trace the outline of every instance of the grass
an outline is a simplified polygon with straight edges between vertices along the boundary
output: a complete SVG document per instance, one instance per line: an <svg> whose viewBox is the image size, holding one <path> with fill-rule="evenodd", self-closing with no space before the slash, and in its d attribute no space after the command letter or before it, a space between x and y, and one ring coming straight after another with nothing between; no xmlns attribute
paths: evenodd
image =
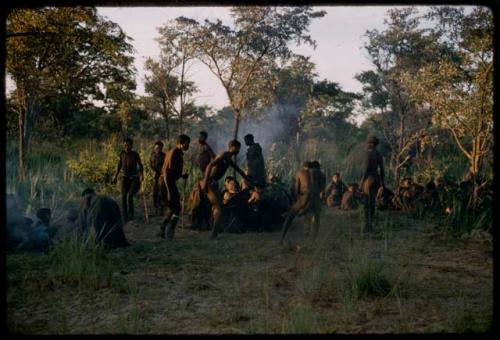
<svg viewBox="0 0 500 340"><path fill-rule="evenodd" d="M111 263L106 256L103 244L96 241L95 233L91 232L82 241L74 237L66 237L54 247L50 254L50 259L52 271L52 279L54 283L74 285L79 289L96 290L103 287L110 287L112 283L112 279L113 269Z"/></svg>
<svg viewBox="0 0 500 340"><path fill-rule="evenodd" d="M373 234L362 233L363 210L361 206L357 211L345 212L324 208L320 233L316 242L302 235L298 238L298 247L282 248L278 246L279 233L224 234L218 240L209 240L207 232L179 231L174 242L165 242L154 237L160 223L154 219L149 226L137 221L126 226L125 232L133 246L107 252L90 237L83 242L64 237L49 254L7 254L7 309L9 330L30 334L67 334L84 333L99 334L230 333L243 334L282 333L286 334L456 331L461 332L486 330L491 326L492 248L491 235L476 228L459 238L442 232L448 225L443 221L440 226L435 219L420 220L397 212L377 212L377 231ZM30 206L32 211L47 204L59 216L69 203L76 202L84 184L76 180L61 163L68 155L59 150L59 159L46 163L41 156L31 158L27 181L18 181L14 173L15 159L8 157L7 190L17 193L21 206ZM449 288L461 287L461 293ZM307 223L306 218L297 223Z"/></svg>

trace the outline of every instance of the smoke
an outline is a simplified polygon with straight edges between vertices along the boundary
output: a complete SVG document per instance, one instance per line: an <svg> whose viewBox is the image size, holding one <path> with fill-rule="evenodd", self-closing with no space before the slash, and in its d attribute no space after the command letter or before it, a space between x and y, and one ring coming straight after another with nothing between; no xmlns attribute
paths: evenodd
<svg viewBox="0 0 500 340"><path fill-rule="evenodd" d="M25 218L24 215L18 205L15 195L9 193L9 194L6 195L6 207L7 227L10 228L14 228L15 226L23 224L25 222Z"/></svg>
<svg viewBox="0 0 500 340"><path fill-rule="evenodd" d="M266 160L274 143L290 143L291 140L295 141L295 136L297 132L298 118L301 110L298 107L290 105L279 105L273 104L262 111L261 115L257 117L244 117L240 122L238 139L242 144L242 153L246 148L244 144L244 136L247 134L252 134L256 143L260 144L264 157ZM227 149L228 142L234 138L234 120L228 120L220 131L209 133L209 143L217 153ZM239 157L240 165L242 157Z"/></svg>

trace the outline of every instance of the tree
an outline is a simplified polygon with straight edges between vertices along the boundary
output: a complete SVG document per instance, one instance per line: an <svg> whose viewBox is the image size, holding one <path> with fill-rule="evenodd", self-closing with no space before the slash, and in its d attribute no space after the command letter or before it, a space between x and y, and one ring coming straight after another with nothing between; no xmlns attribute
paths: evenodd
<svg viewBox="0 0 500 340"><path fill-rule="evenodd" d="M301 126L301 113L306 107L308 101L313 92L314 78L318 75L314 72L315 66L311 61L309 57L305 57L300 55L294 55L289 62L284 67L278 68L274 71L276 80L276 85L272 91L273 99L272 105L278 112L278 118L286 127L283 134L277 138L287 145L293 145L290 140L295 139L297 146L299 145Z"/></svg>
<svg viewBox="0 0 500 340"><path fill-rule="evenodd" d="M234 138L237 139L240 120L251 101L256 100L269 103L270 99L270 91L275 83L271 76L271 72L278 59L287 60L290 56L291 52L288 46L290 42L314 44L312 38L306 34L308 26L313 18L324 16L324 11L315 12L309 7L242 7L232 7L231 14L233 21L233 27L226 26L220 20L214 21L206 20L202 25L194 20L182 17L177 18L178 25L189 35L185 43L192 46L196 49L197 58L208 67L213 74L218 78L225 90L234 114Z"/></svg>
<svg viewBox="0 0 500 340"><path fill-rule="evenodd" d="M119 98L130 94L135 85L133 79L132 56L132 46L127 42L128 38L117 25L97 15L95 8L79 7L70 8L66 7L53 8L15 9L10 11L7 18L6 65L7 72L15 83L14 97L19 129L19 166L21 179L25 176L25 160L32 131L32 126L43 112L47 113L47 108L57 98L66 97L64 108L54 114L55 121L63 122L76 106L95 99L103 99L110 104L117 103Z"/></svg>
<svg viewBox="0 0 500 340"><path fill-rule="evenodd" d="M403 79L409 84L410 92L416 103L432 110L432 117L435 124L448 130L459 149L469 159L468 173L475 186L471 204L475 205L477 201L478 190L480 186L476 181L480 171L485 157L492 152L493 132L493 25L492 14L487 8L479 7L474 8L467 16L462 8L458 9L444 7L433 9L427 17L438 21L436 32L440 37L442 43L455 50L458 57L452 58L445 58L422 66L416 74L405 73Z"/></svg>
<svg viewBox="0 0 500 340"><path fill-rule="evenodd" d="M168 131L169 129L169 120L173 114L177 117L179 134L184 133L183 124L187 107L191 107L193 104L192 96L197 90L193 82L188 80L188 72L191 62L195 56L195 51L192 45L188 43L188 39L189 31L186 31L182 21L176 20L172 20L158 29L160 36L156 39L160 45L161 51L159 61L148 58L145 64L146 70L150 72L146 77L146 91L159 99L162 107L162 113L166 121ZM167 132L168 137L171 134Z"/></svg>
<svg viewBox="0 0 500 340"><path fill-rule="evenodd" d="M429 110L415 105L409 97L408 90L406 84L402 79L402 74L416 72L421 66L450 54L450 48L437 42L438 35L429 28L421 28L421 18L414 6L409 8L388 10L388 18L383 22L389 27L380 33L377 29L365 32L368 39L365 47L376 70L365 71L357 75L356 79L363 83L363 90L365 94L365 107L377 110L382 114L382 133L392 148L390 164L397 182L399 182L400 172L403 167L409 166L414 155L413 151L425 134L426 130L431 124L431 116Z"/></svg>

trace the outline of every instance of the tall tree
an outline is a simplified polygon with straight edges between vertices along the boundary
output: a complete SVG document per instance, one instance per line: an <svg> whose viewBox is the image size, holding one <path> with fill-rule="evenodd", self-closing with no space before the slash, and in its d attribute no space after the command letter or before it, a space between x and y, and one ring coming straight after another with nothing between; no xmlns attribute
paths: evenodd
<svg viewBox="0 0 500 340"><path fill-rule="evenodd" d="M257 99L264 103L270 100L270 90L275 83L270 75L277 59L286 60L292 55L289 46L290 42L314 44L312 38L306 34L311 20L325 15L325 11L313 11L311 7L306 6L296 7L240 7L231 8L232 27L223 24L220 20L214 21L206 20L202 25L194 20L182 17L176 19L184 31L190 32L186 43L195 47L198 59L209 67L210 71L218 78L226 92L232 109L234 113L234 139L238 136L239 124L250 102Z"/></svg>
<svg viewBox="0 0 500 340"><path fill-rule="evenodd" d="M406 84L402 79L402 73L407 72L415 72L423 65L449 54L450 50L445 46L437 42L438 36L430 29L421 27L422 18L416 8L410 7L401 9L393 9L388 11L388 17L384 22L388 27L385 31L372 30L365 32L368 40L365 47L375 68L374 70L365 71L357 75L356 79L363 83L363 88L366 98L364 102L367 107L377 110L382 114L383 133L392 150L390 164L397 182L399 182L401 169L411 162L413 153L411 151L418 143L431 123L430 112L426 109L415 106L409 97Z"/></svg>
<svg viewBox="0 0 500 340"><path fill-rule="evenodd" d="M97 15L95 8L77 7L72 8L56 7L31 9L15 9L10 11L7 18L6 65L7 72L12 78L15 84L14 97L19 126L19 165L21 178L25 177L25 160L32 131L32 125L51 99L65 94L77 104L94 99L104 99L111 102L134 88L132 60L132 46L126 41L129 39L117 25ZM64 109L59 118L69 113Z"/></svg>
<svg viewBox="0 0 500 340"><path fill-rule="evenodd" d="M146 77L147 87L158 96L162 103L164 116L169 111L177 117L179 134L184 132L183 124L186 113L186 109L194 105L192 96L197 90L193 82L188 79L189 75L189 69L195 56L195 50L188 40L189 32L180 20L171 20L167 23L158 29L160 36L156 39L160 45L161 49L161 53L159 61L155 61L149 57L146 63L146 70L150 72ZM170 117L165 116L166 120Z"/></svg>
<svg viewBox="0 0 500 340"><path fill-rule="evenodd" d="M493 133L493 23L491 11L484 7L476 7L467 15L462 8L436 7L428 14L428 18L436 20L438 24L435 30L443 44L456 51L456 58L445 58L423 65L416 74L405 73L403 79L408 83L412 97L417 103L432 110L434 123L448 130L459 149L469 159L468 174L474 181L475 189L470 203L474 205L477 201L477 193L480 185L476 180L481 168L485 156L492 153Z"/></svg>

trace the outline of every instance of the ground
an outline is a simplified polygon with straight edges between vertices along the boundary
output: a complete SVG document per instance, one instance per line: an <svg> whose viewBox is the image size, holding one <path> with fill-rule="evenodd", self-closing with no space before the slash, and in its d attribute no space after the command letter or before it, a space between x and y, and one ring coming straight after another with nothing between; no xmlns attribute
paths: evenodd
<svg viewBox="0 0 500 340"><path fill-rule="evenodd" d="M396 212L378 212L376 233L362 234L362 211L346 212L325 208L322 217L320 234L315 242L306 233L307 218L297 219L287 245L279 246L280 233L223 234L216 240L209 240L209 232L178 228L174 242L159 239L155 235L159 229L160 217L153 217L148 225L141 220L126 223L125 233L132 244L130 248L113 250L106 255L113 267L111 283L100 288L91 289L54 279L50 256L43 254L8 254L7 259L7 302L8 326L10 331L31 334L68 334L137 333L141 334L190 333L216 334L231 333L399 333L484 331L490 328L492 320L493 298L492 240L489 234L478 232L463 238L453 238L446 235L433 219L418 220Z"/></svg>

